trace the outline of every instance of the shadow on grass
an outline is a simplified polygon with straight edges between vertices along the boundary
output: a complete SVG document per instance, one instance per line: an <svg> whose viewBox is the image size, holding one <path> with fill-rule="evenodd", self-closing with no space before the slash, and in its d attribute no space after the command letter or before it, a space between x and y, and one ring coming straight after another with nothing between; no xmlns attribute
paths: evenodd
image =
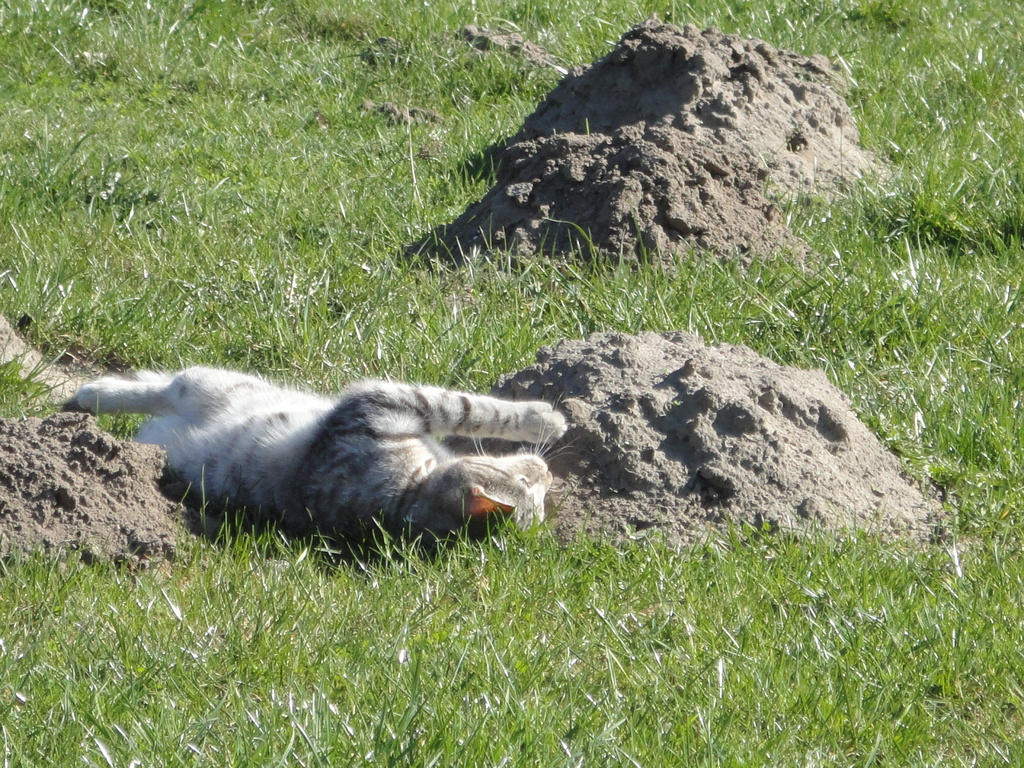
<svg viewBox="0 0 1024 768"><path fill-rule="evenodd" d="M267 559L280 558L281 550L295 547L308 551L325 569L354 568L359 570L411 561L436 561L462 545L486 547L496 544L502 533L515 525L509 520L498 520L467 528L442 538L415 536L402 531L389 530L376 521L342 533L328 531L312 533L292 531L275 515L252 509L225 507L204 499L187 484L172 477L165 477L161 482L161 491L181 507L181 522L185 532L225 549L238 545L251 546Z"/></svg>

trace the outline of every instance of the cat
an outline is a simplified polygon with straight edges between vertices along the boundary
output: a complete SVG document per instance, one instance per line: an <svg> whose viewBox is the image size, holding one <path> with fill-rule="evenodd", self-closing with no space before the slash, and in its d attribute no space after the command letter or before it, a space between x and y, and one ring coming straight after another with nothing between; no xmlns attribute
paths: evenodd
<svg viewBox="0 0 1024 768"><path fill-rule="evenodd" d="M566 432L565 418L547 403L509 401L435 387L367 380L349 385L336 400L276 386L260 378L228 370L193 366L175 374L141 371L128 378L107 375L82 386L65 407L95 413L144 413L153 417L142 425L135 439L164 447L168 469L208 498L226 507L255 509L277 518L288 533L300 536L323 534L333 538L361 537L376 526L432 544L464 528L479 534L494 519L512 518L521 528L545 519L544 498L553 479L544 460L534 452L504 456L458 455L435 439L447 435L529 442L537 451Z"/></svg>

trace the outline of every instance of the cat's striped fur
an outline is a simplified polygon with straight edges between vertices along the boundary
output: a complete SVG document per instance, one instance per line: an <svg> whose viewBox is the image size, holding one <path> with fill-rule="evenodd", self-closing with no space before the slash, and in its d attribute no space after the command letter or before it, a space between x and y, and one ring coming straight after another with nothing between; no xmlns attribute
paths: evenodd
<svg viewBox="0 0 1024 768"><path fill-rule="evenodd" d="M544 518L544 497L552 479L545 463L537 454L519 454L503 457L453 454L434 438L446 435L499 438L531 443L536 449L565 433L565 419L544 402L514 402L438 388L369 380L351 385L335 400L281 388L255 377L226 370L196 367L173 374L139 372L130 378L104 377L82 386L67 407L92 412L135 412L153 416L141 427L137 440L165 447L168 467L211 500L238 507L257 508L280 517L290 532L356 536L376 521L392 532L434 539L497 514L512 516L521 527Z"/></svg>

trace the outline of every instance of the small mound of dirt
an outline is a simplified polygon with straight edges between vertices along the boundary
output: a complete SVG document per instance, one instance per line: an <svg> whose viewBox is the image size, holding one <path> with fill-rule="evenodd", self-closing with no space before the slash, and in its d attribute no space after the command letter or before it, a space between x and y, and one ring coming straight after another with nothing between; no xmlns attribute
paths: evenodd
<svg viewBox="0 0 1024 768"><path fill-rule="evenodd" d="M527 63L540 66L550 66L560 70L563 75L567 71L560 68L555 60L544 48L526 39L519 32L495 30L468 24L459 31L458 36L480 51L484 52L495 49L508 51L520 55Z"/></svg>
<svg viewBox="0 0 1024 768"><path fill-rule="evenodd" d="M539 106L500 153L497 184L451 224L437 229L409 250L452 256L458 262L495 249L526 256L540 252L633 259L645 254L666 258L696 249L746 257L787 249L800 256L807 249L786 227L779 209L767 196L769 189L786 196L801 191L826 188L877 169L875 157L858 147L859 136L848 106L831 86L834 76L824 56L807 57L775 48L765 42L687 26L682 29L652 19L630 30L610 53L590 66L574 68Z"/></svg>
<svg viewBox="0 0 1024 768"><path fill-rule="evenodd" d="M157 485L163 471L163 451L154 446L119 440L99 429L91 415L76 413L60 413L44 420L33 418L22 420L0 419L0 558L42 550L48 552L78 552L85 560L108 559L137 563L173 555L179 516L176 505L163 495Z"/></svg>
<svg viewBox="0 0 1024 768"><path fill-rule="evenodd" d="M435 111L414 106L408 107L402 107L390 102L376 103L368 100L363 102L362 107L364 111L377 113L385 117L389 124L394 125L402 124L407 125L426 122L439 122L443 117Z"/></svg>
<svg viewBox="0 0 1024 768"><path fill-rule="evenodd" d="M942 507L923 496L896 459L855 415L846 397L819 372L781 366L743 346L706 347L698 337L683 333L629 335L598 332L584 341L566 341L538 352L536 364L499 380L496 395L556 401L570 424L567 434L551 451L550 468L561 481L553 491L554 527L562 540L582 532L620 540L643 530L658 529L672 542L689 543L710 532L741 524L801 534L817 529L841 531L861 528L884 536L925 540L936 534Z"/></svg>

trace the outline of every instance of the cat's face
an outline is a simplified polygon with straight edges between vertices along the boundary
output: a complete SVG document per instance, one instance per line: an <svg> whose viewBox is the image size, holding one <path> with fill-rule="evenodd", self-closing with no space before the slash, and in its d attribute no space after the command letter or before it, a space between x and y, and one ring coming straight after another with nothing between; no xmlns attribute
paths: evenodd
<svg viewBox="0 0 1024 768"><path fill-rule="evenodd" d="M553 480L544 460L535 455L515 455L504 457L472 456L462 457L435 471L429 479L426 491L411 512L409 523L415 528L439 537L467 527L471 535L482 535L493 521L510 519L524 529L544 519L544 497Z"/></svg>

